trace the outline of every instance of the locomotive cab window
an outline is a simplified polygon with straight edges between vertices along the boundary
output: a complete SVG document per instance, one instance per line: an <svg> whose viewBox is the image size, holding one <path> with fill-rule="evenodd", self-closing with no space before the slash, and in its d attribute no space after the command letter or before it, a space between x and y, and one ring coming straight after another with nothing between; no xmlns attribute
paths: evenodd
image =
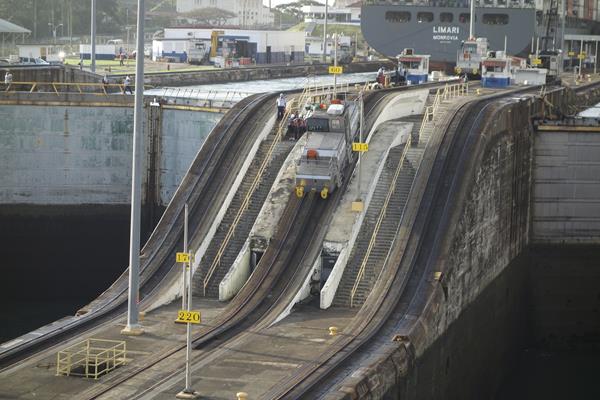
<svg viewBox="0 0 600 400"><path fill-rule="evenodd" d="M306 121L306 125L307 131L312 132L328 132L329 130L329 120L325 118L308 118Z"/></svg>
<svg viewBox="0 0 600 400"><path fill-rule="evenodd" d="M330 122L330 127L332 131L338 131L343 130L343 126L342 125L341 120L337 119L331 119Z"/></svg>

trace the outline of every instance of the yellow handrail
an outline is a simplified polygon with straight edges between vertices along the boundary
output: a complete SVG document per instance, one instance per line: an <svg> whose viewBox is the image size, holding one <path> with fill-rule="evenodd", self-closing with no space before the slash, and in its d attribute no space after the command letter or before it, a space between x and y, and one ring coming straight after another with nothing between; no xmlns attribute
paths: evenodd
<svg viewBox="0 0 600 400"><path fill-rule="evenodd" d="M437 89L435 97L432 105L426 107L419 131L419 138L420 138L428 122L433 121L434 118L439 106L443 100L446 100L464 95L468 95L469 89L468 82L464 83L461 83L449 85L447 84L442 88Z"/></svg>
<svg viewBox="0 0 600 400"><path fill-rule="evenodd" d="M383 205L378 217L375 227L370 239L368 247L355 280L350 296L350 306L353 307L354 298L359 285L364 275L367 263L372 250L384 217L386 213L388 204L392 194L395 189L398 177L401 170L408 150L413 139L410 135L408 140L404 147L402 155ZM418 136L420 138L427 124L434 119L441 101L468 94L468 83L459 83L461 84L446 85L442 88L437 89L433 104L430 106L426 107L420 127Z"/></svg>
<svg viewBox="0 0 600 400"><path fill-rule="evenodd" d="M35 91L39 92L39 87L48 86L52 89L47 92L42 93L56 93L57 95L61 93L73 93L99 95L109 95L106 91L107 88L118 88L121 93L124 93L126 85L119 83L108 83L108 84L89 82L44 82L22 81L14 81L7 84L2 84L6 86L4 92L17 92L14 87L22 86L29 87L29 90L24 90L32 93ZM93 92L82 92L82 87L86 87L98 90L99 93ZM60 91L59 88L75 88L75 91ZM135 86L133 83L127 86L134 90ZM145 88L151 88L151 85L144 85Z"/></svg>
<svg viewBox="0 0 600 400"><path fill-rule="evenodd" d="M277 133L267 152L257 173L249 189L244 198L232 223L229 228L227 233L220 246L215 257L208 270L203 282L203 295L206 296L206 288L216 269L220 264L221 259L229 242L233 236L243 213L250 203L250 200L261 179L263 174L267 167L271 159L272 154L276 146L281 139L287 121L292 111L295 99L292 99L283 116L280 122Z"/></svg>
<svg viewBox="0 0 600 400"><path fill-rule="evenodd" d="M395 189L400 172L402 169L407 152L411 145L411 137L410 135L405 145L402 154L386 196L384 203L380 212L372 234L370 239L369 244L353 286L350 297L350 307L353 307L354 298L359 285L364 275L367 263L373 248L387 210L388 204Z"/></svg>

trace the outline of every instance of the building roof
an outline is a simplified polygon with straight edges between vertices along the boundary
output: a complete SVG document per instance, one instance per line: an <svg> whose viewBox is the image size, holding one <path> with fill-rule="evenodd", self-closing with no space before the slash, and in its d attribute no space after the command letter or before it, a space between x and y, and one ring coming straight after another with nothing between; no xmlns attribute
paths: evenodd
<svg viewBox="0 0 600 400"><path fill-rule="evenodd" d="M25 28L0 18L0 33L31 33L31 31Z"/></svg>

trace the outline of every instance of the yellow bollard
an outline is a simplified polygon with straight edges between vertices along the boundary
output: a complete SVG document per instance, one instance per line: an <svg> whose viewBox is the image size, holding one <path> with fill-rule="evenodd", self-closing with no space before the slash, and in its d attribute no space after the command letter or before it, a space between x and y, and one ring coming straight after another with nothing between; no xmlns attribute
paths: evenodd
<svg viewBox="0 0 600 400"><path fill-rule="evenodd" d="M329 188L325 187L321 190L320 194L321 198L326 199L327 199L328 195L328 189Z"/></svg>
<svg viewBox="0 0 600 400"><path fill-rule="evenodd" d="M338 333L338 327L332 326L330 327L329 328L329 335L332 336L336 336Z"/></svg>
<svg viewBox="0 0 600 400"><path fill-rule="evenodd" d="M237 400L244 400L248 399L248 394L245 392L239 392L237 393L236 394Z"/></svg>
<svg viewBox="0 0 600 400"><path fill-rule="evenodd" d="M302 186L297 186L296 189L296 195L298 198L302 198L304 194L304 187Z"/></svg>

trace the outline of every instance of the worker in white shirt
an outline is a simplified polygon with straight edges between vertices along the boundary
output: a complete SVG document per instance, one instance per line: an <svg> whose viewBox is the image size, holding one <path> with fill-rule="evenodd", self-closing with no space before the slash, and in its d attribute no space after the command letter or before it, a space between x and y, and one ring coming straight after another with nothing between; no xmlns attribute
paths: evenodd
<svg viewBox="0 0 600 400"><path fill-rule="evenodd" d="M11 84L13 80L13 76L10 71L7 71L5 75L5 79L4 80L7 85Z"/></svg>
<svg viewBox="0 0 600 400"><path fill-rule="evenodd" d="M278 113L277 115L277 119L279 119L283 118L285 112L286 104L286 100L283 94L282 92L276 101Z"/></svg>

